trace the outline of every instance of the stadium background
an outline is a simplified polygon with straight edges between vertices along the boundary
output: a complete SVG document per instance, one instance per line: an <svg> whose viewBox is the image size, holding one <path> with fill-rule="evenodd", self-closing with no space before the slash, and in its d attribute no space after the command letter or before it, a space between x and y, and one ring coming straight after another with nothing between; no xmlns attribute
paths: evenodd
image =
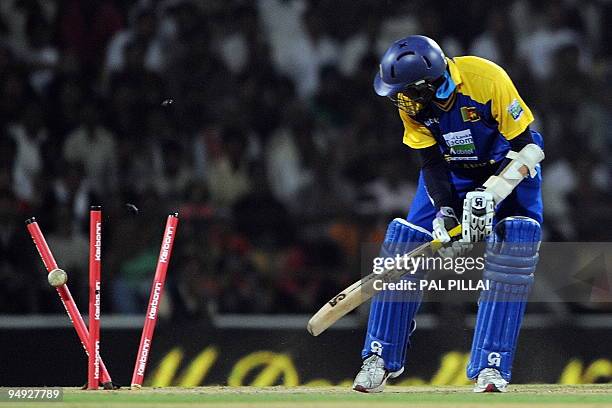
<svg viewBox="0 0 612 408"><path fill-rule="evenodd" d="M370 85L380 56L390 41L415 32L437 39L449 56L468 54L486 57L505 67L536 116L535 127L545 135L547 157L544 165L545 239L549 241L608 241L612 224L610 212L612 135L610 2L536 1L303 1L299 0L213 1L8 0L0 2L0 322L4 350L15 329L40 340L61 338L79 353L77 340L70 329L57 298L42 275L41 265L22 222L36 215L61 266L69 271L71 289L81 310L87 310L87 213L89 202L104 206L103 328L137 331L145 309L165 214L177 208L182 217L164 298L159 336L194 325L222 331L214 337L223 344L223 328L265 331L273 325L303 331L302 319L359 276L360 244L380 239L390 217L405 214L417 183L417 156L401 143L401 122L389 101L375 96ZM538 305L529 309L535 330L539 321L565 328L588 321L603 346L575 352L580 358L608 363L598 381L612 377L610 342L603 341L611 332L610 302L589 304ZM464 333L475 304L445 305L433 303L424 305L424 339L436 336L437 326ZM207 346L206 330L191 330L187 344L197 351ZM564 351L564 363L574 356L566 335L548 337ZM152 353L156 363L171 350L171 341L162 339ZM360 339L362 318L357 314L344 328ZM332 345L328 352L343 352L358 365L358 351ZM20 360L10 357L0 372L4 380ZM431 370L440 363L437 350L427 350ZM554 381L561 373L555 376L525 377L528 381ZM124 204L133 202L141 211L135 217ZM297 354L290 342L281 351ZM318 346L309 338L309 354ZM463 340L446 348L464 347Z"/></svg>

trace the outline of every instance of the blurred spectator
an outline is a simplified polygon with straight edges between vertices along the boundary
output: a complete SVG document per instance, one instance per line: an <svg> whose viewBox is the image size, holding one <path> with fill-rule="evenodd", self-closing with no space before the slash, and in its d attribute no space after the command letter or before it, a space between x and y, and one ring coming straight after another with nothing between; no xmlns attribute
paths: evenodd
<svg viewBox="0 0 612 408"><path fill-rule="evenodd" d="M248 168L249 163L246 154L248 140L243 130L235 127L229 127L224 130L222 136L222 144L221 148L215 155L211 155L206 174L206 179L209 186L212 201L216 206L224 208L229 207L250 190L250 184Z"/></svg>
<svg viewBox="0 0 612 408"><path fill-rule="evenodd" d="M440 10L429 7L424 7L419 15L419 19L420 29L417 33L436 39L436 40L444 50L446 56L451 57L464 55L463 47L459 39L455 38L452 32L448 32L446 27L444 27L444 18L446 18L445 14L438 11ZM468 12L476 8L472 6ZM481 24L479 20L478 25Z"/></svg>
<svg viewBox="0 0 612 408"><path fill-rule="evenodd" d="M575 10L567 8L561 0L552 0L542 4L544 9L540 15L542 21L532 33L520 43L517 51L522 58L529 67L532 74L539 80L549 79L554 67L554 60L555 52L564 46L575 45L580 50L579 59L583 69L589 67L589 46L584 40L584 35L568 25L568 18Z"/></svg>
<svg viewBox="0 0 612 408"><path fill-rule="evenodd" d="M56 312L59 306L38 271L39 263L19 224L32 214L44 217L45 231L52 245L71 269L85 268L82 258L89 205L101 203L109 217L107 251L112 312L140 312L145 304L159 246L160 220L166 212L180 210L181 221L163 315L200 319L210 313L301 312L311 311L359 276L361 243L380 241L389 218L407 213L418 180L418 154L402 145L402 126L395 108L371 89L379 58L391 41L414 33L433 37L451 58L466 51L493 60L509 72L526 103L535 111L537 120L532 126L543 133L547 158L543 165L546 239L554 240L608 240L612 222L606 203L610 201L612 137L611 70L607 20L611 7L601 1L582 4L564 0L513 0L503 5L483 0L458 3L447 0L403 2L332 0L292 0L224 1L8 0L0 2L0 203L0 313ZM127 201L142 209L137 219L120 216Z"/></svg>
<svg viewBox="0 0 612 408"><path fill-rule="evenodd" d="M59 44L64 54L75 56L83 67L84 73L89 74L96 71L101 65L107 44L113 35L122 27L124 19L112 0L67 0L62 2L59 10L58 35Z"/></svg>
<svg viewBox="0 0 612 408"><path fill-rule="evenodd" d="M134 17L133 28L129 26L125 29L116 33L110 41L107 48L104 69L109 73L117 72L122 70L126 64L126 48L129 46L133 48L141 48L143 53L144 67L148 70L155 72L161 72L164 66L164 58L161 41L157 36L157 20L154 10L144 8L136 10L136 14Z"/></svg>
<svg viewBox="0 0 612 408"><path fill-rule="evenodd" d="M46 237L49 247L53 248L53 252L56 257L61 260L62 268L70 272L70 285L73 291L77 290L82 293L86 293L88 285L88 276L87 271L89 247L88 237L80 231L80 226L73 222L73 217L68 207L62 206L57 208L53 215L54 223L56 227Z"/></svg>
<svg viewBox="0 0 612 408"><path fill-rule="evenodd" d="M486 24L486 31L474 39L469 50L469 54L478 56L492 61L501 66L509 67L515 59L516 42L512 30L511 23L507 17L508 10L501 8L494 8L489 15Z"/></svg>
<svg viewBox="0 0 612 408"><path fill-rule="evenodd" d="M76 228L83 225L88 215L89 207L93 201L94 197L92 193L90 184L85 179L85 172L84 165L81 161L73 162L60 161L58 164L61 170L58 177L54 179L51 184L45 186L45 194L43 207L52 213L56 213L60 208L64 207L68 209Z"/></svg>
<svg viewBox="0 0 612 408"><path fill-rule="evenodd" d="M86 103L81 109L81 124L77 129L67 136L63 153L65 161L82 163L85 170L85 175L92 191L100 196L114 192L118 186L117 164L116 160L117 156L115 137L101 122L99 105L92 103Z"/></svg>
<svg viewBox="0 0 612 408"><path fill-rule="evenodd" d="M17 152L17 146L14 140L3 132L0 136L0 157L4 158L0 162L0 190L5 191L10 191L13 195L12 189L14 182L15 161Z"/></svg>
<svg viewBox="0 0 612 408"><path fill-rule="evenodd" d="M291 244L295 238L295 230L290 220L290 216L285 206L274 197L270 191L263 166L256 162L250 168L250 177L254 188L250 193L243 196L237 201L232 208L233 215L236 222L236 230L244 234L254 246L271 250L282 249Z"/></svg>
<svg viewBox="0 0 612 408"><path fill-rule="evenodd" d="M155 269L159 252L159 242L158 229L153 223L142 218L133 223L120 223L111 236L111 242L122 242L117 248L117 255L121 255L119 260L115 259L115 268L117 272L111 284L111 292L113 308L116 312L133 314L141 313L147 302L150 288L151 274ZM121 237L129 237L129 239L121 239Z"/></svg>
<svg viewBox="0 0 612 408"><path fill-rule="evenodd" d="M233 74L241 74L250 62L249 48L253 47L259 35L260 35L256 10L245 6L229 12L225 19L226 23L224 26L225 31L219 40L219 53L225 64Z"/></svg>
<svg viewBox="0 0 612 408"><path fill-rule="evenodd" d="M302 108L297 105L286 111L282 125L270 139L266 148L266 167L267 175L271 189L276 198L291 210L299 207L298 194L309 185L315 181L311 169L313 163L309 161L315 154L316 147L313 143L313 116L308 116Z"/></svg>
<svg viewBox="0 0 612 408"><path fill-rule="evenodd" d="M259 2L260 14L274 51L273 56L276 65L280 71L290 77L296 85L298 93L302 98L309 98L316 90L319 83L319 68L327 64L335 63L338 55L338 50L332 39L323 31L320 18L314 9L308 9L307 3L300 0L281 1L277 0L264 0Z"/></svg>
<svg viewBox="0 0 612 408"><path fill-rule="evenodd" d="M49 115L48 118L53 140L57 140L59 145L55 150L59 150L61 156L61 142L63 142L67 134L73 131L79 125L81 114L82 104L85 98L84 83L75 78L57 78L50 90L49 94L49 98L57 102L47 107Z"/></svg>
<svg viewBox="0 0 612 408"><path fill-rule="evenodd" d="M22 117L22 108L35 99L33 90L30 86L26 76L23 71L13 65L12 54L9 52L4 52L0 50L0 58L6 58L6 66L7 70L4 74L0 86L0 117L4 125L17 121Z"/></svg>
<svg viewBox="0 0 612 408"><path fill-rule="evenodd" d="M341 55L338 62L338 66L343 75L354 75L363 57L373 52L377 53L376 45L376 41L379 33L381 21L379 15L372 10L365 19L356 27L351 27L351 32L346 40L341 44L342 48Z"/></svg>
<svg viewBox="0 0 612 408"><path fill-rule="evenodd" d="M40 299L37 295L45 280L38 279L42 274L34 262L36 254L28 241L28 236L22 232L23 224L19 216L18 201L10 190L2 189L0 193L0 234L0 311L7 313L40 312Z"/></svg>
<svg viewBox="0 0 612 408"><path fill-rule="evenodd" d="M205 181L208 167L209 155L209 150L215 151L219 149L218 143L220 142L220 126L215 123L207 123L202 125L201 129L195 134L192 150L193 154L194 172L194 177L201 181Z"/></svg>
<svg viewBox="0 0 612 408"><path fill-rule="evenodd" d="M0 19L6 30L3 34L7 37L1 42L6 42L14 51L27 50L31 36L31 29L39 24L49 23L54 20L57 12L57 5L55 1L33 0L8 0L0 2ZM49 41L52 39L50 36L44 41Z"/></svg>
<svg viewBox="0 0 612 408"><path fill-rule="evenodd" d="M545 221L548 227L546 239L552 241L571 241L576 239L576 230L575 221L572 217L571 206L569 199L571 192L575 191L579 182L570 162L562 157L546 165L546 175L557 181L554 183L543 183L542 193L543 201L545 206L547 215L553 222ZM561 222L556 222L559 220L564 220Z"/></svg>
<svg viewBox="0 0 612 408"><path fill-rule="evenodd" d="M60 55L56 45L52 41L52 27L45 19L41 17L29 19L26 30L28 39L27 46L23 48L23 53L20 58L29 66L31 71L30 76L30 83L32 87L38 94L42 94L46 93L48 87L55 78L55 74L59 64L59 59Z"/></svg>
<svg viewBox="0 0 612 408"><path fill-rule="evenodd" d="M375 213L381 212L391 216L398 215L402 216L407 212L406 203L412 201L416 192L416 185L407 178L402 178L402 164L390 159L382 165L379 177L364 186L364 194L371 196L370 207L370 212ZM362 211L366 209L362 207Z"/></svg>
<svg viewBox="0 0 612 408"><path fill-rule="evenodd" d="M151 180L154 190L159 196L169 201L174 201L181 197L192 180L192 176L188 160L183 151L183 146L178 142L174 140L167 140L162 143L155 152L155 157L157 164L156 169L156 173L147 175Z"/></svg>
<svg viewBox="0 0 612 408"><path fill-rule="evenodd" d="M13 169L14 191L17 197L22 200L31 204L35 204L38 198L37 194L39 179L43 170L43 157L42 152L44 143L47 142L47 130L43 118L43 113L39 105L32 103L25 108L21 120L9 127L9 131L16 144L16 156Z"/></svg>

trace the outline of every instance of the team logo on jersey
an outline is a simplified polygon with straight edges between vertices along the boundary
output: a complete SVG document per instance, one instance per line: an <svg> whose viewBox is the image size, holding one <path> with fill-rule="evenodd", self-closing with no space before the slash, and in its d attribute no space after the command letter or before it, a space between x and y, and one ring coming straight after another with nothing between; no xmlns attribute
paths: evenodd
<svg viewBox="0 0 612 408"><path fill-rule="evenodd" d="M456 156L449 159L454 160L477 160L477 156L475 156L475 146L470 129L460 131L447 133L442 135L450 149L450 155Z"/></svg>
<svg viewBox="0 0 612 408"><path fill-rule="evenodd" d="M475 122L480 120L480 117L477 111L476 107L461 107L460 111L461 111L462 118L464 122Z"/></svg>
<svg viewBox="0 0 612 408"><path fill-rule="evenodd" d="M514 99L507 109L515 121L518 121L521 116L523 113L523 109L521 105L517 99Z"/></svg>

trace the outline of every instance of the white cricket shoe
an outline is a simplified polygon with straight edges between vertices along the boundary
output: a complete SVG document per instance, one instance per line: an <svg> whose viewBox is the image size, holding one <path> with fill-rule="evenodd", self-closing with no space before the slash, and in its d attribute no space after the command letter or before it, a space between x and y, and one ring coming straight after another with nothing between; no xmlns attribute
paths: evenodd
<svg viewBox="0 0 612 408"><path fill-rule="evenodd" d="M353 383L353 390L366 393L375 393L382 392L388 379L398 377L404 370L403 366L399 371L391 372L385 369L384 361L380 356L373 354L364 360L362 366Z"/></svg>
<svg viewBox="0 0 612 408"><path fill-rule="evenodd" d="M497 369L490 368L486 368L479 372L478 376L477 381L474 386L473 392L477 393L494 392L506 392L508 383L505 379L503 379L500 373Z"/></svg>

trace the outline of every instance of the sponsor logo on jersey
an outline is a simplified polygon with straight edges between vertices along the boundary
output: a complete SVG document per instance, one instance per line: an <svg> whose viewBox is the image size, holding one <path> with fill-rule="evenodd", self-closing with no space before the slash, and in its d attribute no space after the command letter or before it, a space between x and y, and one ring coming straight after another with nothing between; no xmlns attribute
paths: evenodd
<svg viewBox="0 0 612 408"><path fill-rule="evenodd" d="M474 156L475 152L475 146L470 129L460 131L447 133L443 135L443 137L447 145L450 149L450 154L454 156L449 159L452 160L477 160L477 156ZM461 157L460 159L455 157Z"/></svg>
<svg viewBox="0 0 612 408"><path fill-rule="evenodd" d="M462 118L464 122L475 122L480 120L480 117L477 111L476 107L461 107L460 111L461 111Z"/></svg>
<svg viewBox="0 0 612 408"><path fill-rule="evenodd" d="M486 163L454 163L454 166L462 168L479 168L484 167L489 165L490 163L484 162ZM471 160L478 160L478 157L474 156L462 157L454 157L447 154L445 154L444 159L448 162L462 161Z"/></svg>
<svg viewBox="0 0 612 408"><path fill-rule="evenodd" d="M515 121L518 121L521 116L523 113L523 109L518 100L514 99L507 109Z"/></svg>
<svg viewBox="0 0 612 408"><path fill-rule="evenodd" d="M436 124L439 124L439 119L437 118L429 118L425 120L424 120L423 124L427 127L430 127Z"/></svg>
<svg viewBox="0 0 612 408"><path fill-rule="evenodd" d="M447 157L446 155L446 161L449 162L453 162L472 161L477 161L479 157L475 156L452 156L448 155ZM459 166L463 168L470 168L481 167L479 163L473 166L470 164L465 164L461 163L456 165Z"/></svg>

